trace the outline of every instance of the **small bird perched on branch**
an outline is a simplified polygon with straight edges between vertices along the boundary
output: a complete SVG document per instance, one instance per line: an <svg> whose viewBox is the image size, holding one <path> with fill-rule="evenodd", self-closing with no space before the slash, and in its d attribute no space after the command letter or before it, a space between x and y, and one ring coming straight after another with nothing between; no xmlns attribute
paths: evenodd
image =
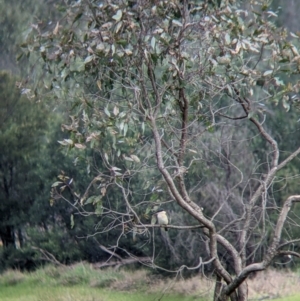
<svg viewBox="0 0 300 301"><path fill-rule="evenodd" d="M166 211L163 210L156 212L158 224L163 226L167 226L168 224L168 218L166 212ZM166 227L164 227L165 231L168 231L168 228Z"/></svg>

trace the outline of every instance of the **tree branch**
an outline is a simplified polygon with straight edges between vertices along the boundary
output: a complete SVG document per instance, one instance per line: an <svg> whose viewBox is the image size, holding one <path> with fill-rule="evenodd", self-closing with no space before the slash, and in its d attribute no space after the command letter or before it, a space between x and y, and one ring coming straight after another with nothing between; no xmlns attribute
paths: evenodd
<svg viewBox="0 0 300 301"><path fill-rule="evenodd" d="M274 231L274 235L272 243L267 252L263 261L259 263L255 263L248 266L244 268L241 272L225 289L225 294L229 295L247 278L250 273L263 270L268 266L269 266L274 257L281 253L286 251L278 251L280 238L282 233L282 229L286 220L287 215L291 207L294 202L300 202L300 194L291 196L285 201L281 211Z"/></svg>
<svg viewBox="0 0 300 301"><path fill-rule="evenodd" d="M179 205L198 221L204 225L209 229L210 249L210 256L215 258L214 263L217 271L227 283L231 283L231 277L222 265L218 258L217 251L217 236L214 224L211 221L204 217L203 213L200 207L189 199L189 198L185 200L180 194L175 185L173 180L171 176L165 167L162 156L162 149L160 137L155 121L155 117L151 116L150 115L150 119L155 142L156 148L156 155L158 168L163 176L173 196Z"/></svg>

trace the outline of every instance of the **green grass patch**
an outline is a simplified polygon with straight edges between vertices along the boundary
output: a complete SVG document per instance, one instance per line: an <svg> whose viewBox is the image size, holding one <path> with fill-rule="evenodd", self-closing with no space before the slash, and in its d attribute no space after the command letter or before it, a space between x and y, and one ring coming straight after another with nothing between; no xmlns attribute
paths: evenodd
<svg viewBox="0 0 300 301"><path fill-rule="evenodd" d="M0 290L0 300L3 301L68 301L66 300L78 301L141 301L139 300L148 301L162 300L167 301L191 301L196 299L194 297L174 296L158 294L148 294L136 292L118 292L105 289L93 288L86 286L78 285L74 285L70 287L66 287L61 285L52 287L43 285L31 285L28 283L22 283L15 286L3 287Z"/></svg>
<svg viewBox="0 0 300 301"><path fill-rule="evenodd" d="M300 294L297 295L291 296L290 296L277 299L273 299L272 301L299 301L300 299Z"/></svg>
<svg viewBox="0 0 300 301"><path fill-rule="evenodd" d="M165 301L191 301L195 300L195 296L169 295L163 295L162 293L150 294L142 293L134 291L126 292L120 292L107 289L92 288L87 285L74 285L70 286L58 285L53 286L42 281L41 283L37 283L25 280L16 284L10 285L1 285L0 290L0 300L3 301L121 301L156 301L160 300ZM300 295L299 295L275 299L273 301L300 301ZM200 301L202 299L196 298ZM208 301L204 299L201 301Z"/></svg>
<svg viewBox="0 0 300 301"><path fill-rule="evenodd" d="M47 266L32 273L22 273L18 271L8 271L0 275L0 300L3 301L120 301L153 301L158 300L171 301L190 301L195 300L195 297L176 295L165 295L161 292L157 293L147 293L150 283L150 278L146 271L127 272L123 271L118 272L111 270L98 270L92 269L88 264L78 264L71 267L61 267Z"/></svg>

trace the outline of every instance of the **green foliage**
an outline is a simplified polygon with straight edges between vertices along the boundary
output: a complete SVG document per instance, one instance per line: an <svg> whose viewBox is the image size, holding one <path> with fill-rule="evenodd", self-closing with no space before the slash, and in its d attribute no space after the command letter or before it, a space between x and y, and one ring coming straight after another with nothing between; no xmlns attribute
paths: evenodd
<svg viewBox="0 0 300 301"><path fill-rule="evenodd" d="M8 247L0 249L0 272L11 269L26 270L31 270L42 263L42 261L35 259L36 253L30 248L16 249L12 246L8 246Z"/></svg>
<svg viewBox="0 0 300 301"><path fill-rule="evenodd" d="M3 71L0 75L0 87L1 91L0 100L0 112L1 116L0 133L0 147L1 151L0 158L0 173L1 177L0 184L0 196L1 202L0 209L1 215L5 216L5 219L1 219L0 226L0 235L4 246L13 245L15 244L13 233L15 227L16 231L27 219L27 215L34 200L34 195L43 184L39 174L37 157L42 150L42 146L46 125L44 116L45 112L42 104L31 105L25 97L21 97L15 85L16 79Z"/></svg>
<svg viewBox="0 0 300 301"><path fill-rule="evenodd" d="M70 139L64 139L60 144L83 151L87 149L100 149L104 160L110 164L115 176L121 176L122 172L115 165L119 159L123 159L125 166L136 164L141 161L132 145L143 142L139 138L148 133L147 124L148 104L141 102L142 108L138 115L135 110L137 97L143 93L138 89L141 76L147 78L147 86L151 85L151 76L146 74L147 64L153 64L155 82L165 89L161 102L159 127L163 127L164 121L171 122L173 113L179 114L180 108L176 102L178 89L184 86L190 103L190 112L198 112L200 123L206 125L208 132L213 129L208 112L211 100L221 101L224 106L230 102L230 97L236 95L238 90L244 95L261 94L270 94L269 101L276 102L281 101L287 110L290 105L285 94L299 91L297 84L291 85L288 79L283 80L283 74L294 73L297 68L297 50L294 44L285 40L285 32L276 29L269 20L272 15L270 11L259 14L240 10L234 5L230 7L223 7L221 12L213 18L204 16L210 12L208 7L193 3L190 8L192 25L188 22L183 29L180 7L170 3L141 7L137 10L129 5L104 4L99 10L95 3L71 5L68 13L69 23L57 26L42 35L34 34L29 41L42 45L41 55L48 70L43 77L45 87L52 91L55 96L69 101L73 99L72 108L73 120L72 124L63 126L64 130L70 133ZM140 15L141 11L147 12L148 32L139 39L141 30ZM196 74L198 66L202 66L201 72L191 80L184 81L179 73ZM179 34L183 35L185 40L195 42L179 47L176 37ZM201 36L201 26L212 26L216 24L207 37ZM217 96L211 97L213 80L217 87L222 87ZM258 108L253 108L248 117L261 115ZM156 96L153 90L149 95L149 102L154 105ZM264 59L269 54L273 56L276 66ZM200 55L189 50L197 47L201 42ZM256 85L261 79L265 82L262 89ZM52 40L61 47L49 47ZM262 46L264 50L264 56L259 55ZM206 77L205 82L201 84L202 75ZM273 31L272 35L267 36L267 30ZM142 159L147 157L147 153L142 152ZM232 10L237 10L238 15L233 15ZM142 41L143 50L138 48ZM28 50L34 51L39 49L31 49L28 44ZM197 24L199 31L192 27ZM246 21L252 26L245 26ZM76 119L81 115L83 120ZM255 73L250 71L255 67ZM244 14L248 18L244 21ZM198 14L193 15L196 10Z"/></svg>
<svg viewBox="0 0 300 301"><path fill-rule="evenodd" d="M35 27L37 22L44 30L57 18L59 18L60 13L63 9L63 0L48 1L30 0L19 1L17 0L10 1L6 0L0 0L0 13L2 17L0 21L0 50L2 55L0 59L0 69L10 70L16 73L27 71L28 64L26 60L22 60L23 52L20 51L20 47L23 47L22 43L30 31L29 29L31 26Z"/></svg>
<svg viewBox="0 0 300 301"><path fill-rule="evenodd" d="M48 231L41 231L41 229L30 229L27 231L29 236L29 240L30 244L43 250L54 256L58 262L65 264L69 264L80 260L82 255L74 239L66 230L53 228L52 230ZM37 254L36 259L38 260L42 257L41 254ZM48 260L51 260L51 256L49 259ZM47 260L47 258L43 259Z"/></svg>
<svg viewBox="0 0 300 301"><path fill-rule="evenodd" d="M0 270L11 267L34 269L41 263L41 255L31 249L31 246L42 248L54 255L58 260L64 263L70 263L82 259L97 260L99 256L92 241L87 242L83 239L78 239L78 236L82 237L93 228L96 222L92 217L81 222L82 218L75 217L76 225L75 229L71 230L70 223L70 214L74 211L68 204L53 202L51 207L49 192L50 188L60 169L66 170L69 174L75 173L72 163L61 151L57 149L56 141L60 139L60 119L57 114L48 111L44 103L37 103L22 96L16 86L16 78L3 71L0 75L0 150L0 213L3 217L0 222L0 236L4 247L0 256ZM14 250L17 246L20 250ZM83 179L81 185L85 184ZM85 175L80 176L84 179Z"/></svg>

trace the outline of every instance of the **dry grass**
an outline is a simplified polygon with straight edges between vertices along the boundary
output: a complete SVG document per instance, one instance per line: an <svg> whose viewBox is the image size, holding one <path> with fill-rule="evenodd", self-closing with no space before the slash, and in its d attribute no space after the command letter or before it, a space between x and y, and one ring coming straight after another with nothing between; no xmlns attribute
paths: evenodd
<svg viewBox="0 0 300 301"><path fill-rule="evenodd" d="M130 272L132 271L121 271L119 272L123 275L117 281L113 282L110 286L110 288L120 291L144 291L148 290L148 288L155 284L156 281L155 281L154 277L151 277L149 271L143 269Z"/></svg>
<svg viewBox="0 0 300 301"><path fill-rule="evenodd" d="M151 270L140 270L133 271L121 270L116 273L111 270L97 271L106 275L104 278L92 277L98 281L95 285L89 284L94 287L105 287L113 291L126 292L136 292L162 295L166 294L191 298L198 298L204 300L212 300L214 285L214 279L209 278L199 275L185 279L179 276L171 278L164 278L161 276L153 274ZM295 295L299 295L300 278L299 273L283 270L268 269L267 271L260 272L254 277L246 281L248 286L249 300L256 300L282 298Z"/></svg>
<svg viewBox="0 0 300 301"><path fill-rule="evenodd" d="M150 293L162 293L186 296L209 296L213 288L213 281L200 276L186 279L180 278L164 278L158 274L154 274L149 270L140 269L140 270L131 271L121 270L122 277L121 277L109 286L109 288L114 290L121 291L136 291Z"/></svg>
<svg viewBox="0 0 300 301"><path fill-rule="evenodd" d="M270 299L289 296L299 294L300 278L298 274L293 272L287 271L269 269L269 270L259 273L253 278L247 280L249 296L249 300L258 300L262 298ZM187 279L172 279L167 280L165 279L161 280L157 283L153 283L149 289L150 292L162 292L178 294L189 296L199 296L205 299L210 300L213 294L214 284L213 279L209 279L201 276L197 276Z"/></svg>
<svg viewBox="0 0 300 301"><path fill-rule="evenodd" d="M274 298L299 294L300 278L298 274L288 271L277 270L269 269L269 270L259 273L252 279L247 280L249 295L249 299L253 299L265 297Z"/></svg>
<svg viewBox="0 0 300 301"><path fill-rule="evenodd" d="M155 292L160 292L171 293L176 295L191 296L196 296L201 297L205 299L210 300L213 292L214 284L213 280L203 277L199 276L201 275L186 279L181 278L173 279L162 279L155 284L149 287L149 291L154 293Z"/></svg>
<svg viewBox="0 0 300 301"><path fill-rule="evenodd" d="M17 270L6 270L1 276L0 280L0 284L8 286L11 286L16 285L20 283L25 279L25 275L19 271Z"/></svg>

